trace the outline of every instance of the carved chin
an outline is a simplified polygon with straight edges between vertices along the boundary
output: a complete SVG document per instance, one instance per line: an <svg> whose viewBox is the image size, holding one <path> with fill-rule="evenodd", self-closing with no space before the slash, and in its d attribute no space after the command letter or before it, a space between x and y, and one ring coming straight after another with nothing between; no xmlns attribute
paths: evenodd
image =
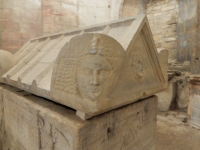
<svg viewBox="0 0 200 150"><path fill-rule="evenodd" d="M100 96L102 92L102 88L100 87L96 88L93 88L89 90L88 88L87 92L81 94L83 95L85 96L82 96L90 100L95 100Z"/></svg>
<svg viewBox="0 0 200 150"><path fill-rule="evenodd" d="M87 96L93 99L97 98L97 96L98 98L101 93L101 91L97 92L92 92L88 93L89 95Z"/></svg>
<svg viewBox="0 0 200 150"><path fill-rule="evenodd" d="M142 78L144 75L144 71L141 71L137 74L138 78Z"/></svg>

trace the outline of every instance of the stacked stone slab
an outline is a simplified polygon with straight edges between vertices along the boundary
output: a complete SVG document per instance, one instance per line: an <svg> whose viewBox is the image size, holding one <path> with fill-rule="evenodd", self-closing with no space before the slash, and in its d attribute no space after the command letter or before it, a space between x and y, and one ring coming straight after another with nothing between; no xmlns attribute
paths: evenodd
<svg viewBox="0 0 200 150"><path fill-rule="evenodd" d="M31 40L18 51L15 55L15 65L1 77L2 81L6 85L2 85L0 90L1 110L1 133L0 140L3 141L3 149L19 150L60 150L64 149L71 150L131 150L135 149L140 150L155 150L155 135L157 104L157 97L151 96L163 90L167 87L167 69L166 65L167 59L167 52L161 53L159 59L148 24L147 18L143 15L133 18L120 20L87 28L79 29L69 32L64 32ZM93 118L83 121L81 119L86 119L93 116ZM9 87L9 85L16 87L17 89Z"/></svg>
<svg viewBox="0 0 200 150"><path fill-rule="evenodd" d="M161 91L166 88L166 67L161 67L158 56L148 24L147 19L143 14L135 18L125 19L95 26L76 30L69 32L64 32L48 36L36 38L29 41L26 45L22 47L16 55L16 65L3 75L3 82L34 94L73 108L77 110L93 116L119 107L149 96ZM103 71L107 76L103 74L102 83L97 86L90 87L85 85L92 81L86 81L90 76L82 77L85 73L85 71L79 74L81 65L88 62L80 60L85 59L88 57L90 66L96 63L107 68L101 68L97 71ZM160 61L165 63L166 57ZM97 75L97 79L101 79L101 75ZM83 86L86 86L90 89L88 89ZM94 69L98 68L96 65Z"/></svg>

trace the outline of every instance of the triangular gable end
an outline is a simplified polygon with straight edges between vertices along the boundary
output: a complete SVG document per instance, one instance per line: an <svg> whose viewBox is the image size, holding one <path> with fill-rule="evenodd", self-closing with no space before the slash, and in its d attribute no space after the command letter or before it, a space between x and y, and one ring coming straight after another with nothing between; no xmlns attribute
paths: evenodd
<svg viewBox="0 0 200 150"><path fill-rule="evenodd" d="M141 14L141 17L134 22L134 25L137 30L136 30L131 43L129 45L127 49L127 56L129 53L130 50L131 52L131 47L137 42L138 38L141 38L143 42L148 53L149 58L151 58L150 60L156 77L158 78L160 82L164 83L165 81L164 77L164 73L162 71L158 57L158 54L157 49L154 43L154 41L149 24L146 16L143 15L143 18Z"/></svg>
<svg viewBox="0 0 200 150"><path fill-rule="evenodd" d="M116 106L121 105L125 105L131 102L137 101L138 99L147 97L155 93L159 92L165 89L167 84L165 83L167 82L165 77L166 71L161 69L161 64L159 64L164 62L159 62L158 54L154 42L151 31L149 27L147 17L141 17L136 20L132 26L134 26L132 33L132 39L126 50L126 62L123 70L117 84L113 90L110 97L110 105ZM101 103L102 107L107 105L105 103Z"/></svg>

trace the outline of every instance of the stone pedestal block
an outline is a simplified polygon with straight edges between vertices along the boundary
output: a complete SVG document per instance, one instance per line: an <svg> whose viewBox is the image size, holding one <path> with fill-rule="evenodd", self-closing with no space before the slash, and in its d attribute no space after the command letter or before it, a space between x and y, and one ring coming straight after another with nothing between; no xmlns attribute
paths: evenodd
<svg viewBox="0 0 200 150"><path fill-rule="evenodd" d="M189 123L195 127L200 129L200 77L199 75L195 77L192 77L191 81L189 82L191 82L190 91L190 96L189 100L188 113L190 117L189 119Z"/></svg>
<svg viewBox="0 0 200 150"><path fill-rule="evenodd" d="M76 114L75 110L48 101L29 94L29 93L22 92L17 89L6 86L1 86L0 93L1 106L2 110L1 115L1 143L3 140L3 150L78 150L155 150L155 137L156 123L157 101L157 97L153 96L139 101L108 112L97 116L89 120L85 121L81 120Z"/></svg>
<svg viewBox="0 0 200 150"><path fill-rule="evenodd" d="M178 107L178 108L183 109L188 107L189 101L189 89L190 85L188 81L188 77L184 77L183 75L183 78L177 81L177 95L176 100Z"/></svg>
<svg viewBox="0 0 200 150"><path fill-rule="evenodd" d="M155 95L159 96L158 97L158 110L161 111L167 111L169 110L172 103L175 100L176 96L176 91L177 87L176 82L169 82L167 89Z"/></svg>

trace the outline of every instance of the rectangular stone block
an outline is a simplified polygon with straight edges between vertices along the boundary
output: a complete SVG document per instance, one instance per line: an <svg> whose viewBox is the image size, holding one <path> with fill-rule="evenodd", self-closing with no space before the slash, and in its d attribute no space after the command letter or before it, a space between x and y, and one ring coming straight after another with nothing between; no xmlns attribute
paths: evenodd
<svg viewBox="0 0 200 150"><path fill-rule="evenodd" d="M168 85L167 89L155 95L159 96L158 97L158 110L161 111L169 111L172 104L176 97L177 89L177 87L176 82L169 82Z"/></svg>
<svg viewBox="0 0 200 150"><path fill-rule="evenodd" d="M86 121L84 121L77 117L74 110L64 107L29 94L24 92L21 92L17 89L5 86L0 90L3 94L3 102L0 104L4 111L4 116L5 132L0 132L4 142L3 150L57 150L155 150L155 135L156 123L157 101L157 97L153 96L103 114Z"/></svg>
<svg viewBox="0 0 200 150"><path fill-rule="evenodd" d="M190 80L191 84L190 89L190 96L189 100L188 113L190 117L189 119L189 123L195 127L199 129L200 129L200 87L199 82L200 84L199 76L197 77L191 77L194 79Z"/></svg>

